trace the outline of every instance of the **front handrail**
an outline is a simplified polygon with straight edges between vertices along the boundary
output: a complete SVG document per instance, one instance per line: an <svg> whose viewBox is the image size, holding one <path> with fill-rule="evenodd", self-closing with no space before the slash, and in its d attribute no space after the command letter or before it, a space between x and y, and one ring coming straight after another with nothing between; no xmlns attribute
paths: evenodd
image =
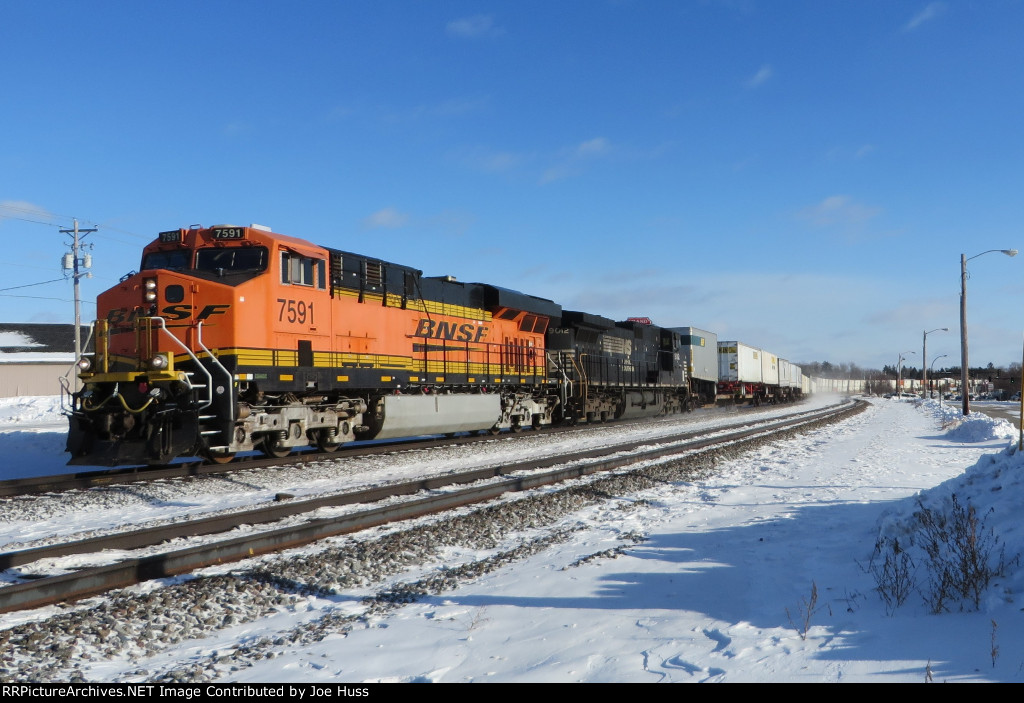
<svg viewBox="0 0 1024 703"><path fill-rule="evenodd" d="M79 364L81 359L76 358L68 371L58 379L61 389L60 405L62 414L71 416L75 410L75 390L71 388L68 378L69 373L78 374L81 370ZM97 333L97 346L101 340L105 343L106 339L104 335L107 322L96 320L89 327L89 332L81 350L87 349L90 343L98 325L102 324L103 328ZM93 353L93 362L102 361L103 366L102 371L106 372L107 354L104 346L103 353ZM82 357L86 356L88 352L82 351Z"/></svg>
<svg viewBox="0 0 1024 703"><path fill-rule="evenodd" d="M203 323L200 319L196 324L197 333L196 338L197 345L208 355L212 363L224 373L227 378L227 391L230 395L233 385L233 376L219 360L205 345L202 340L202 332L201 328ZM234 403L229 401L228 406L229 422L234 423ZM212 375L210 375L210 401L204 408L211 404L213 396L212 381Z"/></svg>
<svg viewBox="0 0 1024 703"><path fill-rule="evenodd" d="M190 357L195 364L197 369L206 376L207 399L198 407L201 410L206 408L213 404L213 377L209 370L204 367L198 358L190 348L167 329L165 319L161 317L149 317L140 319L151 321L157 321L160 329ZM189 379L188 383L190 387L193 385Z"/></svg>

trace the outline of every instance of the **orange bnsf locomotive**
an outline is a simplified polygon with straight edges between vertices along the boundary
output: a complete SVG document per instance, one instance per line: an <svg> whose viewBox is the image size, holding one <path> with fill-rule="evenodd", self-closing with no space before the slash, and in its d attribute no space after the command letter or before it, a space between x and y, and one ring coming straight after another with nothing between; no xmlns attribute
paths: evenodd
<svg viewBox="0 0 1024 703"><path fill-rule="evenodd" d="M416 269L313 244L254 225L182 229L163 232L144 249L140 270L99 296L92 352L80 362L83 389L72 396L68 445L72 465L162 464L178 456L202 455L218 463L250 449L279 457L308 444L329 452L350 441L460 432L488 431L679 411L689 405L687 378L678 356L679 334L651 325L620 323L584 313L565 312L552 301L486 284L458 282L449 277L426 277Z"/></svg>

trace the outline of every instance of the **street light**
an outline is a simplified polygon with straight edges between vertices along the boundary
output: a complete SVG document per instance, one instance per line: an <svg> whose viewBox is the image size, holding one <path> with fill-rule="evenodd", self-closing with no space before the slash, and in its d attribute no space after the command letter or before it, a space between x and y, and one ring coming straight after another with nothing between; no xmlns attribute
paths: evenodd
<svg viewBox="0 0 1024 703"><path fill-rule="evenodd" d="M961 286L960 309L961 344L961 383L962 413L965 417L970 413L968 385L968 339L966 313L966 285L967 275L966 262L988 253L999 252L1011 257L1015 256L1019 252L1015 249L992 249L968 258L961 254Z"/></svg>
<svg viewBox="0 0 1024 703"><path fill-rule="evenodd" d="M900 353L898 361L897 388L897 396L898 400L902 400L901 380L902 362L908 354L913 354L917 353L911 350Z"/></svg>
<svg viewBox="0 0 1024 703"><path fill-rule="evenodd" d="M923 337L923 349L922 358L925 363L927 360L927 335L937 331L949 331L948 328L938 328L933 330L924 332ZM928 370L926 365L922 372L922 381L923 389L926 395L928 394L928 387L927 378Z"/></svg>
<svg viewBox="0 0 1024 703"><path fill-rule="evenodd" d="M948 356L947 353L934 358L929 368L932 370L936 361L939 359L944 358ZM940 386L938 393L940 404L940 415L943 403L942 391ZM927 395L927 389L926 392Z"/></svg>

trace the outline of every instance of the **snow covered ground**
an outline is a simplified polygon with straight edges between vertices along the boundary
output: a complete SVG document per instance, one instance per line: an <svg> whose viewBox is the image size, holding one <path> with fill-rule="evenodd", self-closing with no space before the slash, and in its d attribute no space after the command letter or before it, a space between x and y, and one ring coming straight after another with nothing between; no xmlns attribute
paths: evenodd
<svg viewBox="0 0 1024 703"><path fill-rule="evenodd" d="M573 514L562 526L575 528L568 540L436 596L428 596L312 645L290 645L280 634L325 615L360 612L362 592L309 598L271 618L238 625L140 661L126 659L91 663L87 673L97 681L131 680L142 667L152 670L204 659L259 640L282 642L253 666L227 674L236 682L498 681L502 682L807 681L911 682L938 681L1024 681L1024 625L1022 615L1024 535L1019 526L1024 455L1016 451L1016 428L978 415L954 427L956 409L926 403L876 399L867 411L845 422L760 449L723 464L713 479L664 485L643 495L624 496ZM0 410L2 472L58 473L63 468L63 421L46 399L27 399ZM987 554L988 569L976 569L974 583L989 579L976 596L954 597L955 584L934 585L948 547L928 554L924 546L942 541L937 520L922 526L914 515L962 517L949 523L960 530L945 545L967 544L972 534L975 553ZM400 576L411 581L444 565L438 562ZM12 626L24 616L0 616L0 628Z"/></svg>

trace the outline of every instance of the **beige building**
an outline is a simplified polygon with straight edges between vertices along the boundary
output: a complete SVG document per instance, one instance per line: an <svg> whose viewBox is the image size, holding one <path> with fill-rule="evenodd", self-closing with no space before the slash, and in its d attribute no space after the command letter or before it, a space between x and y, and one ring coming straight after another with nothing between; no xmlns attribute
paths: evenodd
<svg viewBox="0 0 1024 703"><path fill-rule="evenodd" d="M60 395L61 391L61 378L65 379L69 384L73 381L74 353L74 324L0 323L0 397ZM83 330L83 341L89 331Z"/></svg>

